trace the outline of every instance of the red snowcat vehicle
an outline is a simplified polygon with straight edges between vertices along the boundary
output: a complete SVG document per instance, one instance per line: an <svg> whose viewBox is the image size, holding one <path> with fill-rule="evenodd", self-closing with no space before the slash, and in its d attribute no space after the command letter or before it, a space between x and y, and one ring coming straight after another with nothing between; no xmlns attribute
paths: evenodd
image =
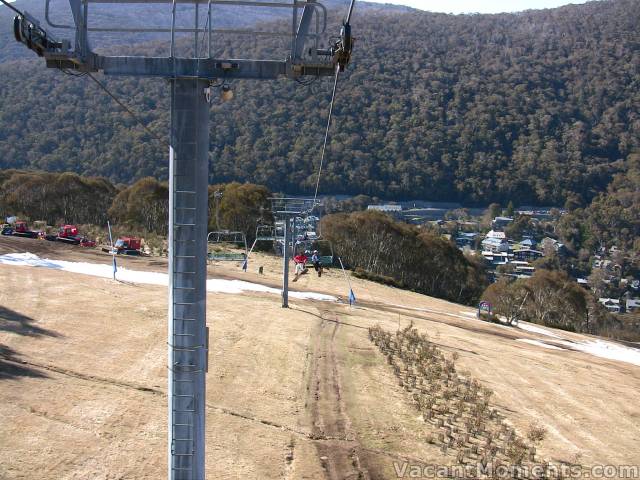
<svg viewBox="0 0 640 480"><path fill-rule="evenodd" d="M95 241L90 240L83 236L79 235L77 227L74 225L65 225L60 227L57 235L46 235L46 240L53 241L59 241L75 245L79 245L85 247L95 247L96 244Z"/></svg>
<svg viewBox="0 0 640 480"><path fill-rule="evenodd" d="M102 250L109 253L123 254L126 255L142 255L141 239L136 237L120 237L115 243L112 251L111 247L103 247Z"/></svg>
<svg viewBox="0 0 640 480"><path fill-rule="evenodd" d="M16 221L14 225L3 228L2 233L4 235L16 236L20 237L33 238L38 238L40 232L29 230L26 221Z"/></svg>

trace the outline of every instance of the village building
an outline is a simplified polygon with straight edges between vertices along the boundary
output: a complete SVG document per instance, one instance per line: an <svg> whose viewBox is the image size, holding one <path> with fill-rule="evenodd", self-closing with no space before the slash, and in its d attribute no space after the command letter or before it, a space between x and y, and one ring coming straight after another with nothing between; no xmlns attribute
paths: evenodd
<svg viewBox="0 0 640 480"><path fill-rule="evenodd" d="M526 238L519 242L519 246L522 248L527 249L535 249L537 245L536 241L534 239L530 238Z"/></svg>
<svg viewBox="0 0 640 480"><path fill-rule="evenodd" d="M486 238L491 238L506 239L506 235L505 232L501 231L497 231L491 230L486 234Z"/></svg>
<svg viewBox="0 0 640 480"><path fill-rule="evenodd" d="M402 207L401 205L391 204L384 204L382 205L368 205L367 210L371 210L385 212L385 213L400 212L402 211Z"/></svg>
<svg viewBox="0 0 640 480"><path fill-rule="evenodd" d="M397 219L401 219L403 214L401 205L393 204L384 204L380 205L368 205L366 210L373 211L377 211L382 212L388 214Z"/></svg>
<svg viewBox="0 0 640 480"><path fill-rule="evenodd" d="M626 301L626 312L628 313L632 313L638 311L640 311L640 298L628 298Z"/></svg>
<svg viewBox="0 0 640 480"><path fill-rule="evenodd" d="M620 301L619 299L607 298L599 298L598 301L601 304L610 312L613 313L620 313L621 311L621 306Z"/></svg>
<svg viewBox="0 0 640 480"><path fill-rule="evenodd" d="M478 236L478 234L474 232L461 232L455 240L457 246L461 248L466 247L473 247Z"/></svg>
<svg viewBox="0 0 640 480"><path fill-rule="evenodd" d="M492 224L492 228L495 230L499 230L503 229L511 223L513 222L513 218L511 217L506 217L498 216L493 219Z"/></svg>
<svg viewBox="0 0 640 480"><path fill-rule="evenodd" d="M483 251L494 252L509 252L510 248L509 244L505 238L487 237L481 241Z"/></svg>
<svg viewBox="0 0 640 480"><path fill-rule="evenodd" d="M515 259L525 261L533 261L543 256L543 252L529 248L519 248L521 249L514 250L513 254Z"/></svg>

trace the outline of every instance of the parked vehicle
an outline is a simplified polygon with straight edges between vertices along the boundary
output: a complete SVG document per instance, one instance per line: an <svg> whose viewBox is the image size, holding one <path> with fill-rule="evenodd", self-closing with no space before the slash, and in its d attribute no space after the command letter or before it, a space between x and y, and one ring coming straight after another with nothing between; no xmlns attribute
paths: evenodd
<svg viewBox="0 0 640 480"><path fill-rule="evenodd" d="M65 225L61 227L56 235L50 234L45 236L45 239L51 241L58 241L84 247L96 247L96 242L86 238L78 233L78 228L74 225Z"/></svg>
<svg viewBox="0 0 640 480"><path fill-rule="evenodd" d="M102 247L102 250L109 253L113 253L127 255L142 255L141 239L136 237L120 237L115 243L112 247Z"/></svg>
<svg viewBox="0 0 640 480"><path fill-rule="evenodd" d="M40 232L36 231L31 231L25 221L16 221L13 225L5 224L2 229L2 235L14 236L30 238L37 238L40 236Z"/></svg>

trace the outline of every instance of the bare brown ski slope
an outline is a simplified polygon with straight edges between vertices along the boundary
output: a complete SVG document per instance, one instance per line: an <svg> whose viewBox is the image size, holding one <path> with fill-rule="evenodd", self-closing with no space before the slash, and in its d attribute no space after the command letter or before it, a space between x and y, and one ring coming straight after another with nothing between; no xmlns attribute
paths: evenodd
<svg viewBox="0 0 640 480"><path fill-rule="evenodd" d="M640 463L640 367L567 349L552 349L518 340L551 341L547 336L476 321L470 308L357 279L351 279L359 304L354 309L343 303L291 299L291 309L281 309L279 295L247 292L240 295L209 293L207 307L210 330L210 366L207 381L207 479L396 479L394 464L453 464L457 459L426 440L432 428L421 417L380 352L368 339L367 328L378 324L391 332L412 322L447 355L458 353L457 367L494 391L494 403L520 433L535 419L549 431L539 450L539 455L553 461L579 461L582 465ZM0 479L156 479L166 477L166 288L159 286L124 284L106 279L41 268L0 265ZM41 241L0 237L0 254L29 251L45 258L108 263L111 258L99 252ZM246 274L234 263L211 265L210 277L235 278L278 286L281 263L277 258L257 254ZM341 272L330 271L321 277L306 274L295 285L295 289L321 292L346 298L347 288ZM167 267L163 258L121 259L125 268L162 271ZM592 337L556 332L571 341L588 341Z"/></svg>

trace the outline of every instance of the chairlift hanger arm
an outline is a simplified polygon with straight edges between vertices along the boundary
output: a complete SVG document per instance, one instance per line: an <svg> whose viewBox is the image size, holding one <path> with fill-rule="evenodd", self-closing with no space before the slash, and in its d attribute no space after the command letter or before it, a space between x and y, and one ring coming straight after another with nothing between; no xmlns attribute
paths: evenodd
<svg viewBox="0 0 640 480"><path fill-rule="evenodd" d="M295 42L292 54L293 59L296 60L303 58L305 39L307 38L314 12L314 8L312 8L313 2L306 2L309 4L304 6L303 12L296 33ZM324 18L326 28L326 15Z"/></svg>

